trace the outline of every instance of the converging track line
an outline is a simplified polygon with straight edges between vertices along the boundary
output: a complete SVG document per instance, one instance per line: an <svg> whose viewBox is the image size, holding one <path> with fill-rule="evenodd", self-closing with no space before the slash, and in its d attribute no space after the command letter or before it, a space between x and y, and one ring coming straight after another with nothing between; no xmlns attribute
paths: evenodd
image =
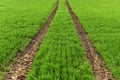
<svg viewBox="0 0 120 80"><path fill-rule="evenodd" d="M7 74L4 79L5 80L25 80L26 76L28 73L32 65L35 55L37 52L42 43L44 37L53 19L55 15L58 8L59 2L59 0L57 0L56 4L53 10L50 14L47 20L40 30L37 34L31 41L24 51L20 53L22 54L24 54L17 57L17 62L13 65L11 69Z"/></svg>
<svg viewBox="0 0 120 80"><path fill-rule="evenodd" d="M92 67L94 75L95 75L96 80L116 80L112 73L111 71L110 73L110 71L107 67L100 54L99 54L94 46L91 41L89 37L81 24L78 18L73 11L68 1L69 0L66 0L66 2L69 12L70 13L76 27L78 33L80 37L82 44L87 55L87 57Z"/></svg>

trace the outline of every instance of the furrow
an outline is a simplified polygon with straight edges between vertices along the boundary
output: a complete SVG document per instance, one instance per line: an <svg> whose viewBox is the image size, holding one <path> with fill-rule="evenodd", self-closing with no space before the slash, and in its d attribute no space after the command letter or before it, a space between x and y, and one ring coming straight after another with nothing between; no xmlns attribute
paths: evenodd
<svg viewBox="0 0 120 80"><path fill-rule="evenodd" d="M42 41L50 25L50 24L52 21L55 15L58 8L59 0L57 0L56 4L53 10L50 14L47 20L43 26L37 34L31 41L24 51L18 54L23 54L18 56L17 57L17 61L11 68L11 69L7 74L4 79L5 80L25 80L26 76L28 73L30 69L33 62L34 58L35 55L42 43Z"/></svg>
<svg viewBox="0 0 120 80"><path fill-rule="evenodd" d="M70 13L76 27L78 33L80 37L82 44L87 55L87 57L92 67L94 75L95 75L96 80L116 80L112 73L107 67L101 56L94 46L86 32L80 22L78 18L73 11L70 5L69 4L68 0L66 0L66 2L69 12Z"/></svg>

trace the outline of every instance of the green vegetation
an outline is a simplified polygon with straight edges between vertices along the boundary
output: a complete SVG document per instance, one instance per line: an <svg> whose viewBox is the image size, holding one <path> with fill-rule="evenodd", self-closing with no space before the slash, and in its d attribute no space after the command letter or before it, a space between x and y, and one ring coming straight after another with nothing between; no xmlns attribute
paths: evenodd
<svg viewBox="0 0 120 80"><path fill-rule="evenodd" d="M113 73L114 75L117 79L118 80L120 79L120 47L120 4L119 6L120 1L118 0L69 0L70 3L72 7L74 12L76 13L80 20L82 24L88 33L90 37L97 49L101 54L105 61L108 67Z"/></svg>
<svg viewBox="0 0 120 80"><path fill-rule="evenodd" d="M36 56L31 69L27 77L27 80L94 80L94 75L93 77L92 71L80 42L79 36L74 26L73 22L65 4L65 0L60 0L60 6L56 15L55 18L50 26L41 46ZM56 0L19 0L21 1L15 0L0 0L0 80L2 80L7 71L9 70L11 65L16 61L15 57L17 53L23 51L30 41L36 34L38 31L42 26L47 19L55 4ZM70 4L73 9L73 10L77 15L80 20L80 21L90 37L93 43L102 56L107 65L107 67L111 70L115 77L119 80L120 78L119 73L120 75L120 53L120 18L120 4L119 6L120 1L118 0L69 0Z"/></svg>
<svg viewBox="0 0 120 80"><path fill-rule="evenodd" d="M40 50L36 55L32 68L30 72L27 77L27 80L94 80L94 77L92 73L91 69L89 65L85 54L82 47L80 46L82 46L80 42L79 35L78 35L73 23L73 22L69 13L66 6L65 1L66 0L60 0L60 3L59 8L54 20L49 28L47 33L43 41L43 43L40 48Z"/></svg>
<svg viewBox="0 0 120 80"><path fill-rule="evenodd" d="M10 67L9 63L10 61L14 61L15 60L14 58L17 52L21 52L30 41L35 35L41 27L46 20L49 15L49 14L53 8L54 4L55 4L56 0L0 0L0 80L2 80L1 79L6 71L6 70L10 69L6 66L9 65Z"/></svg>

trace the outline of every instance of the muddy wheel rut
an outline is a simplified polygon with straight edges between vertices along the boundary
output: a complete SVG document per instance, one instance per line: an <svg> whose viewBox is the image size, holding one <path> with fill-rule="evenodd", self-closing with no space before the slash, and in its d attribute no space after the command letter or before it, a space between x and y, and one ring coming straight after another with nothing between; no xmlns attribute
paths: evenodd
<svg viewBox="0 0 120 80"><path fill-rule="evenodd" d="M28 73L30 69L34 59L34 57L39 48L42 43L44 37L50 25L50 24L52 21L55 15L58 8L59 2L59 0L57 0L56 4L53 10L50 14L47 20L40 30L37 34L31 41L24 51L18 54L23 54L18 56L17 57L17 61L11 68L11 69L7 74L4 79L5 80L25 80L26 76Z"/></svg>
<svg viewBox="0 0 120 80"><path fill-rule="evenodd" d="M99 54L94 46L91 41L89 37L84 29L81 24L78 18L73 11L68 1L69 0L66 0L66 2L69 12L70 13L76 27L78 33L80 37L82 44L87 55L87 57L92 67L93 72L95 76L96 80L116 80L112 73L111 71L110 73L110 71L107 67L100 54Z"/></svg>

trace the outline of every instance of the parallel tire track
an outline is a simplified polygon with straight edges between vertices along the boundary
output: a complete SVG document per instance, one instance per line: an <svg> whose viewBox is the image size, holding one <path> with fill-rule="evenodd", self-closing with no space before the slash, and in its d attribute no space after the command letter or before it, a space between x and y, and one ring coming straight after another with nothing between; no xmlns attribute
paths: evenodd
<svg viewBox="0 0 120 80"><path fill-rule="evenodd" d="M28 73L30 69L34 59L34 57L39 48L42 43L44 37L50 25L50 24L52 21L55 15L58 8L59 2L59 0L57 0L56 4L53 10L50 14L50 15L47 20L38 33L31 41L24 51L20 53L22 54L24 54L17 57L17 61L13 66L6 76L5 76L4 80L25 80L26 76Z"/></svg>
<svg viewBox="0 0 120 80"><path fill-rule="evenodd" d="M87 55L87 57L92 67L94 75L95 75L96 80L116 80L112 73L110 71L105 64L105 63L102 58L100 54L99 54L94 46L91 41L86 32L80 23L79 19L78 18L72 10L71 6L69 4L68 0L66 0L66 2L69 12L70 13L76 27L77 31L79 35L83 46Z"/></svg>

